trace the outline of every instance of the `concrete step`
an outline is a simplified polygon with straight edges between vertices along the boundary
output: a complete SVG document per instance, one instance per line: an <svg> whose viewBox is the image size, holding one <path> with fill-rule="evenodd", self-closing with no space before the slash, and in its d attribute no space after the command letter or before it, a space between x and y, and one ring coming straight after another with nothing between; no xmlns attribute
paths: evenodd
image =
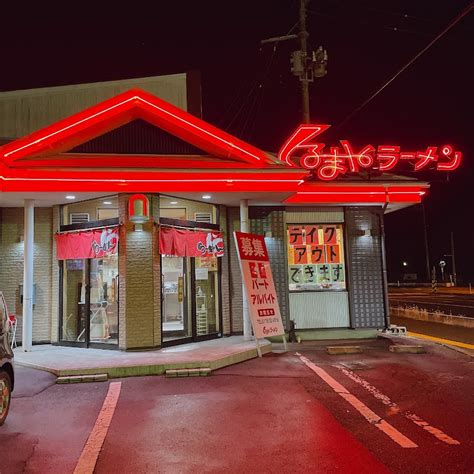
<svg viewBox="0 0 474 474"><path fill-rule="evenodd" d="M351 354L362 353L362 351L361 346L328 346L326 349L328 354L333 355L347 354Z"/></svg>
<svg viewBox="0 0 474 474"><path fill-rule="evenodd" d="M59 384L82 383L89 382L100 382L108 380L108 374L91 374L89 375L83 375L65 376L61 376L57 378L56 383Z"/></svg>
<svg viewBox="0 0 474 474"><path fill-rule="evenodd" d="M424 346L416 345L392 345L388 348L390 352L399 353L408 353L415 354L426 353Z"/></svg>
<svg viewBox="0 0 474 474"><path fill-rule="evenodd" d="M182 377L203 376L208 376L211 372L211 368L207 367L202 368L196 368L168 369L164 372L166 377Z"/></svg>

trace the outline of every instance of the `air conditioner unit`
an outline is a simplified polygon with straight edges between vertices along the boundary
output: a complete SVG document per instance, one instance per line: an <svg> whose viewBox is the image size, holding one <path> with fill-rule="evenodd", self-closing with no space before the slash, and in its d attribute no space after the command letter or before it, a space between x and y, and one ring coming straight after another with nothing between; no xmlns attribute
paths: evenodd
<svg viewBox="0 0 474 474"><path fill-rule="evenodd" d="M70 212L69 217L70 224L77 224L86 223L90 221L90 218L89 213L71 213Z"/></svg>
<svg viewBox="0 0 474 474"><path fill-rule="evenodd" d="M195 212L194 215L194 221L201 223L212 223L212 213L208 212Z"/></svg>

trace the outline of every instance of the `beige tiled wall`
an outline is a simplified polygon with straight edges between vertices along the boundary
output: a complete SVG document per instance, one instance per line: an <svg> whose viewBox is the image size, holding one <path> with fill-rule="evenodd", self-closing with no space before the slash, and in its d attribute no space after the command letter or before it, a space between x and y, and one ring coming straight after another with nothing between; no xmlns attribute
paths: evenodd
<svg viewBox="0 0 474 474"><path fill-rule="evenodd" d="M52 208L35 208L34 271L34 282L36 286L36 300L33 310L33 342L49 342L51 338L52 290ZM23 233L23 208L0 208L0 290L4 293L10 312L15 314L18 319L17 340L21 340L22 324L22 306L20 300L20 286L23 282L23 242L19 240Z"/></svg>

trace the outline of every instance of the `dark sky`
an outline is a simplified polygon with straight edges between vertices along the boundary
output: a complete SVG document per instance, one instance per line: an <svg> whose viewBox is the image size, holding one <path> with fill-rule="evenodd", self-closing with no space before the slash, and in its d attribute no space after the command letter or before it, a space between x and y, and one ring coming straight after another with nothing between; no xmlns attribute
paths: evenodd
<svg viewBox="0 0 474 474"><path fill-rule="evenodd" d="M155 2L156 8L136 2L103 9L83 3L66 3L64 9L47 10L42 2L35 9L22 3L17 11L2 8L0 90L7 90L129 78L180 72L193 69L201 70L204 119L267 150L277 151L285 138L300 123L301 112L298 80L289 71L289 53L299 47L292 41L280 44L276 50L271 46L260 47L260 39L287 34L297 23L299 0L241 0L237 1L207 1ZM472 156L472 52L474 24L473 11L459 23L367 106L342 126L337 125L395 73L471 2L464 0L373 1L311 0L308 5L309 44L314 48L322 44L329 53L328 75L316 81L311 90L311 112L313 121L332 124L326 139L330 141L346 138L359 145L395 142L406 148L450 143L464 152L464 165L446 181L446 175L427 173L418 176L433 183L425 202L432 262L450 253L449 234L454 231L458 274L474 282L474 243L473 206L474 166ZM424 273L425 264L421 208L415 207L386 216L389 275L392 280L399 278L402 260L408 262L408 271Z"/></svg>

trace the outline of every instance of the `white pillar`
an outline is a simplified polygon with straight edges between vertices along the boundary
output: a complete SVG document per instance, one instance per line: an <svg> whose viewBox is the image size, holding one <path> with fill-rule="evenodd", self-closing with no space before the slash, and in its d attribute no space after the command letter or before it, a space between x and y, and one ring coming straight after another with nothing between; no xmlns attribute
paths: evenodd
<svg viewBox="0 0 474 474"><path fill-rule="evenodd" d="M248 300L244 283L242 284L243 306L243 324L244 340L250 340L252 336L252 331L250 318L249 313L248 304ZM242 199L240 202L240 228L241 232L249 232L248 211L248 200Z"/></svg>
<svg viewBox="0 0 474 474"><path fill-rule="evenodd" d="M34 247L34 200L28 199L24 203L24 267L23 290L23 310L22 333L22 350L25 352L32 350L32 326L33 304L33 269Z"/></svg>

